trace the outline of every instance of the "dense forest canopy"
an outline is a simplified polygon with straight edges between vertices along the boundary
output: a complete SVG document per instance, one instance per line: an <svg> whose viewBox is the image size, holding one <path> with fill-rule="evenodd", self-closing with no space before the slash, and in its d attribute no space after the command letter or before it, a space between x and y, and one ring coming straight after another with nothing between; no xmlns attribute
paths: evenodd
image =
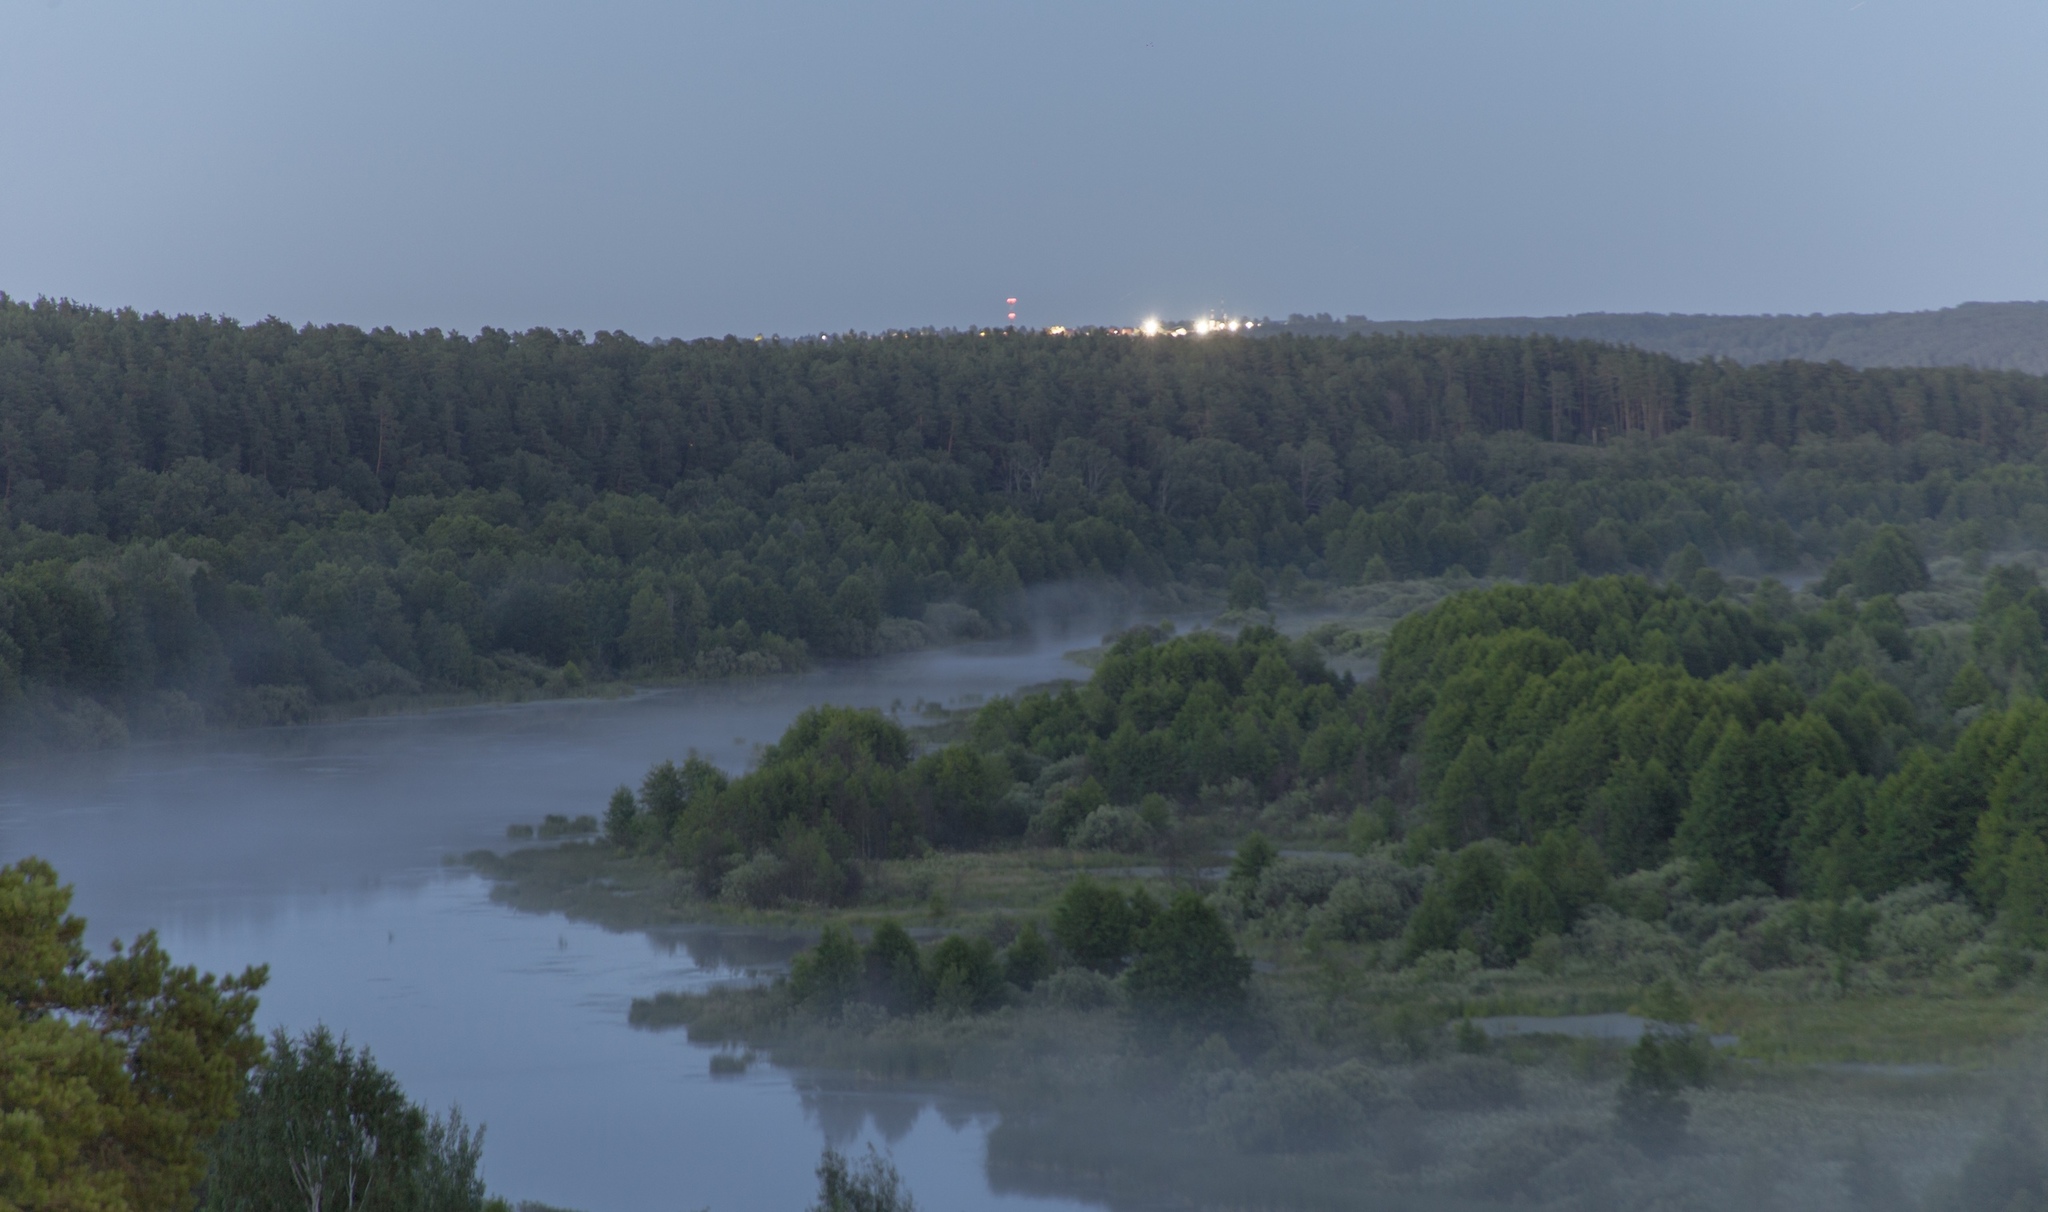
<svg viewBox="0 0 2048 1212"><path fill-rule="evenodd" d="M88 744L139 729L306 718L325 705L392 695L561 692L588 678L765 671L1008 627L1020 587L1069 579L1220 590L1237 570L1264 569L1281 591L1451 570L1554 582L1605 572L1659 572L1680 553L1759 571L1821 565L1895 523L1928 550L1979 551L2048 535L2048 483L2039 464L2048 380L2008 373L1681 361L1636 350L1540 337L1140 340L1110 334L916 333L810 341L639 341L618 334L358 331L2 301L0 326L0 689L12 730Z"/></svg>
<svg viewBox="0 0 2048 1212"><path fill-rule="evenodd" d="M1898 313L1806 315L1715 315L1591 313L1548 317L1508 317L1377 322L1364 317L1294 316L1267 329L1300 335L1397 334L1448 336L1541 334L1565 339L1614 342L1685 358L1726 358L1746 364L1796 359L1811 362L1840 362L1852 366L1967 366L2048 374L2048 302L1969 303L1932 311Z"/></svg>

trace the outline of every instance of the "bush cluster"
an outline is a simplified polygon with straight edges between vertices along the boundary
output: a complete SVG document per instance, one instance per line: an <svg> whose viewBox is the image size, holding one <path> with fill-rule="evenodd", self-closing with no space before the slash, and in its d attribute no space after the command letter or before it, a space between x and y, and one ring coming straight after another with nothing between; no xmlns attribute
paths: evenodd
<svg viewBox="0 0 2048 1212"><path fill-rule="evenodd" d="M1127 894L1082 876L1064 890L1051 915L1051 942L1030 922L1000 952L988 938L951 934L923 949L893 920L878 924L863 947L844 926L828 925L817 944L795 958L786 987L792 1004L830 1017L859 1002L892 1016L933 1011L950 1014L982 1013L1043 985L1048 1001L1076 1009L1095 1009L1124 998L1154 1021L1228 1021L1243 1008L1252 969L1222 917L1206 899L1186 891L1161 904L1142 889Z"/></svg>

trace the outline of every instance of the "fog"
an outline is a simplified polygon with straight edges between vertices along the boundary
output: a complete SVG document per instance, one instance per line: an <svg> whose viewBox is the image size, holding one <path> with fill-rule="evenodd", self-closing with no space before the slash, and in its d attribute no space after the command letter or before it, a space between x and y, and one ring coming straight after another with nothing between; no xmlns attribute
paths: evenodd
<svg viewBox="0 0 2048 1212"><path fill-rule="evenodd" d="M1659 1149L1632 1138L1615 1093L1641 1019L1589 1018L1591 1040L1534 1039L1574 1025L1492 1020L1480 1049L1433 1028L1381 1031L1351 1064L1332 1067L1299 1006L1263 1035L1145 1042L1114 1010L1056 989L988 1033L921 1020L875 1033L871 1047L904 1051L943 1037L979 1084L854 1079L835 1066L755 1065L741 1076L713 1078L709 1046L627 1025L633 998L757 981L781 970L807 937L775 930L700 927L621 932L494 902L487 880L446 860L481 846L508 851L507 824L601 811L609 789L692 749L738 771L804 707L825 701L913 712L924 702L954 706L1085 671L1066 657L1126 617L1121 607L1067 588L1031 598L1029 636L818 669L800 676L658 690L615 701L552 702L243 733L15 764L0 788L0 861L40 854L74 884L92 945L157 927L174 959L216 972L269 963L260 1022L300 1030L322 1020L369 1047L417 1099L489 1124L484 1170L493 1192L588 1210L804 1208L820 1148L883 1148L925 1209L1238 1206L1333 1207L1772 1208L1973 1207L1952 1185L1963 1168L2040 1171L2037 1064L2022 1055L1985 1074L1940 1066L1848 1065L1786 1076L1725 1059L1709 1087L1684 1096L1693 1113L1684 1140Z"/></svg>
<svg viewBox="0 0 2048 1212"><path fill-rule="evenodd" d="M613 786L637 782L650 764L697 750L735 771L814 702L911 709L920 701L956 705L1083 671L1061 655L1100 638L1099 617L1062 630L1059 610L1040 610L1035 636L819 669L805 675L654 691L621 701L553 702L260 731L14 764L0 785L0 863L38 854L71 883L93 947L155 927L173 958L213 972L269 963L260 1025L301 1030L322 1020L368 1046L416 1098L487 1123L486 1175L494 1192L590 1210L804 1207L822 1144L887 1143L932 1207L1028 1209L1069 1205L991 1193L980 1166L987 1116L925 1093L858 1102L814 1092L808 1078L770 1069L712 1083L707 1049L627 1027L631 998L772 971L804 940L738 930L624 934L493 904L486 881L443 860L478 847L506 848L505 826L554 814L600 813Z"/></svg>

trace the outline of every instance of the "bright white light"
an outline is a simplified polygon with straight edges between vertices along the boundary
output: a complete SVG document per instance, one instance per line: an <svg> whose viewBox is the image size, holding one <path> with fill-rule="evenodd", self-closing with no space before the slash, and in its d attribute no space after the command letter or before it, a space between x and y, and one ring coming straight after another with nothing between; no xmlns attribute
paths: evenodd
<svg viewBox="0 0 2048 1212"><path fill-rule="evenodd" d="M1147 336L1157 336L1161 330L1161 323L1157 317L1148 317L1141 322L1140 331Z"/></svg>
<svg viewBox="0 0 2048 1212"><path fill-rule="evenodd" d="M1202 318L1195 321L1193 327L1194 333L1199 336L1206 336L1211 332L1214 326L1212 321L1207 318Z"/></svg>
<svg viewBox="0 0 2048 1212"><path fill-rule="evenodd" d="M1229 322L1228 327L1229 331L1234 332L1238 332L1241 326L1238 320L1233 320Z"/></svg>

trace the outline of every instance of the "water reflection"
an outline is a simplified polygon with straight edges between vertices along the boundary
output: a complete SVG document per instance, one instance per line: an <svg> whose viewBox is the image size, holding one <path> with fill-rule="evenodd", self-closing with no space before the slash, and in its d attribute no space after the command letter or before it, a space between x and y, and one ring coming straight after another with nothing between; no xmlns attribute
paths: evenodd
<svg viewBox="0 0 2048 1212"><path fill-rule="evenodd" d="M1046 1209L1081 1206L991 1191L985 1172L987 1110L917 1089L866 1090L757 1065L739 1080L712 1081L709 1049L689 1044L681 1032L636 1032L626 1022L632 998L747 978L781 968L803 941L786 933L683 928L628 935L493 904L483 880L444 865L445 856L504 843L504 826L554 813L600 812L611 788L693 748L734 770L814 702L910 708L920 701L954 705L1080 672L1060 655L1100 634L1085 628L1031 642L919 654L754 683L667 690L618 701L535 704L227 735L198 742L21 763L0 770L0 862L37 853L73 882L95 946L156 926L174 957L216 971L271 964L261 1021L298 1030L323 1020L369 1047L421 1099L489 1123L488 1180L510 1196L587 1210L797 1208L808 1205L820 1146L889 1146L924 1207Z"/></svg>

